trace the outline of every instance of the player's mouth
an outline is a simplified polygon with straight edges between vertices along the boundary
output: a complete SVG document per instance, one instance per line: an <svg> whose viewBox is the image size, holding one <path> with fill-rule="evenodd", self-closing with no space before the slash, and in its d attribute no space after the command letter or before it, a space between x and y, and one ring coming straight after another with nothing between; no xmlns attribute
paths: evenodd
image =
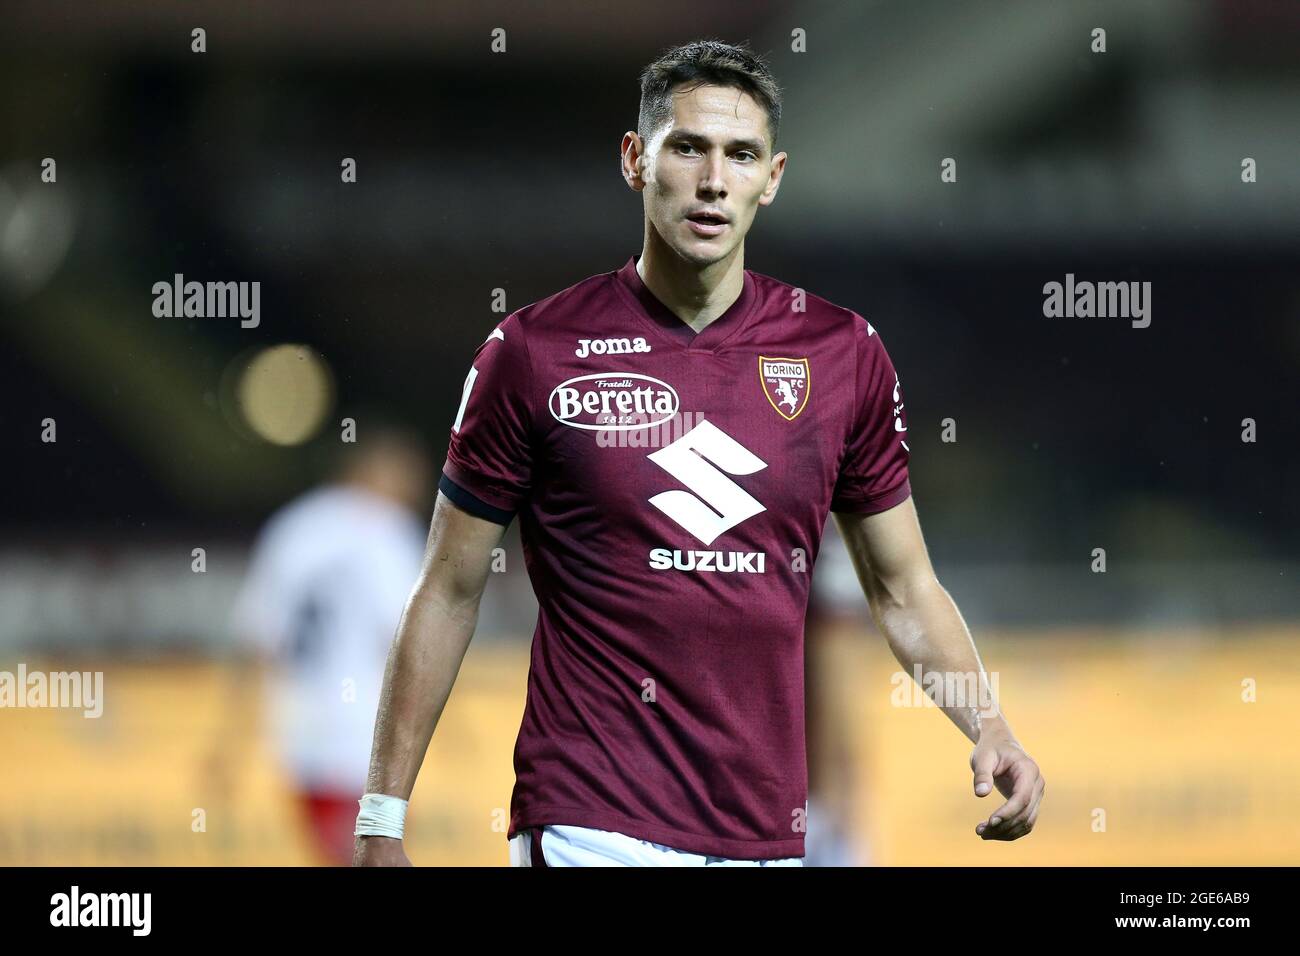
<svg viewBox="0 0 1300 956"><path fill-rule="evenodd" d="M689 214L686 218L690 227L697 235L709 237L721 234L727 227L729 223L728 217L716 210L702 210Z"/></svg>

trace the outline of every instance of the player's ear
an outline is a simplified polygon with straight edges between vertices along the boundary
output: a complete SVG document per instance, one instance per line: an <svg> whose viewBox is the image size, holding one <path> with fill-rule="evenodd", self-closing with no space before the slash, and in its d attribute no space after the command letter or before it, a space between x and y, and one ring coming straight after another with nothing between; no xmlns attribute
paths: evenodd
<svg viewBox="0 0 1300 956"><path fill-rule="evenodd" d="M621 164L623 176L629 187L636 191L642 191L646 185L644 174L644 142L635 131L629 131L624 134L621 149Z"/></svg>
<svg viewBox="0 0 1300 956"><path fill-rule="evenodd" d="M786 152L779 152L773 158L768 183L760 197L759 205L766 206L771 204L775 199L783 174L787 157Z"/></svg>

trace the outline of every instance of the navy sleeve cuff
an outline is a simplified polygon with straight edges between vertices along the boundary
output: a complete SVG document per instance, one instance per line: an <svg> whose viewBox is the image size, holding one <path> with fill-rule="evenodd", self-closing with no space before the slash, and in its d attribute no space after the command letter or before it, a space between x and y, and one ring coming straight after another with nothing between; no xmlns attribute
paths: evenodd
<svg viewBox="0 0 1300 956"><path fill-rule="evenodd" d="M513 512L495 507L483 501L473 494L451 480L446 474L442 473L438 487L441 493L461 509L475 516L503 525L508 525L514 516Z"/></svg>

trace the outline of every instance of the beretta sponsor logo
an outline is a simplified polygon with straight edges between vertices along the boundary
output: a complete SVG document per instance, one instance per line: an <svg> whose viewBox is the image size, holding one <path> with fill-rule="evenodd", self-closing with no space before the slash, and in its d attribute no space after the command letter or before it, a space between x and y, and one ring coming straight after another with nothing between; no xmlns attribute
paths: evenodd
<svg viewBox="0 0 1300 956"><path fill-rule="evenodd" d="M596 431L627 431L652 427L671 420L679 410L679 398L674 388L661 380L640 374L623 372L602 372L572 378L555 387L549 396L549 409L556 420L571 427Z"/></svg>

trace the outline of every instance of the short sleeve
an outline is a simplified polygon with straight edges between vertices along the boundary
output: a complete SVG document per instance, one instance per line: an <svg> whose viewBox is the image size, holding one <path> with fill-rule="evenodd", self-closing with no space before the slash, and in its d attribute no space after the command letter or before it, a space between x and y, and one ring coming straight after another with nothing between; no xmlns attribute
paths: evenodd
<svg viewBox="0 0 1300 956"><path fill-rule="evenodd" d="M855 410L846 439L845 452L832 498L831 511L869 514L885 511L905 501L911 493L908 466L910 454L906 440L907 430L901 387L896 371L878 334L864 318L854 314L855 362Z"/></svg>
<svg viewBox="0 0 1300 956"><path fill-rule="evenodd" d="M513 315L502 322L478 348L463 387L460 406L452 426L448 454L438 489L458 506L474 515L507 525L529 492L532 478L532 409L531 404L532 374L531 363L523 331Z"/></svg>

